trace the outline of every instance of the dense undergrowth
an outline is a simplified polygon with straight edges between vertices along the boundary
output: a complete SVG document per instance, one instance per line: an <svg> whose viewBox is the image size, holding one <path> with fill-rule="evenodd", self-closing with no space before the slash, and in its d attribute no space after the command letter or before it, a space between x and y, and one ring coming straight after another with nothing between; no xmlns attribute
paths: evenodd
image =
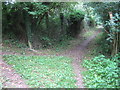
<svg viewBox="0 0 120 90"><path fill-rule="evenodd" d="M117 55L113 57L114 56L110 56L110 46L107 40L106 39L106 34L104 32L100 32L102 33L99 33L95 39L91 43L88 47L88 48L90 51L91 52L87 52L86 57L85 59L84 57L83 64L82 62L84 68L85 67L87 70L83 72L85 87L90 88L120 88L119 84L120 82L118 81L120 81L119 77L120 73L119 72L120 70L118 64L120 63L119 58L120 60L120 54L117 54Z"/></svg>
<svg viewBox="0 0 120 90"><path fill-rule="evenodd" d="M40 87L45 88L43 87L52 88L73 88L77 87L75 85L76 80L74 78L75 75L74 75L71 63L71 59L66 57L60 56L25 56L9 55L4 55L3 58L8 64L12 65L13 68L25 79L27 84L31 87L32 87L36 88L35 87L39 88Z"/></svg>
<svg viewBox="0 0 120 90"><path fill-rule="evenodd" d="M107 39L106 41L107 37L107 34L103 32L99 34L99 35L95 40L95 41L98 46L98 47L95 48L95 52L97 56L98 55L102 54L106 56L111 56L111 51L112 45L111 47L112 43L110 43Z"/></svg>
<svg viewBox="0 0 120 90"><path fill-rule="evenodd" d="M65 39L65 40L55 44L56 45L52 45L48 47L44 47L44 46L38 49L34 49L37 50L42 51L48 49L52 52L64 52L62 51L66 50L70 48L79 42L79 39L78 42L74 42L74 44L70 44L73 43L70 41L76 41L76 39L72 38L68 38L70 39ZM11 52L14 51L15 47L16 49L20 49L16 51L15 49L15 51L19 53L20 51L24 53L26 52L24 51L30 48L25 44L20 42L20 41L13 39L7 39L3 41L3 46L2 50L4 51L8 50L6 51L10 51L11 49Z"/></svg>
<svg viewBox="0 0 120 90"><path fill-rule="evenodd" d="M20 41L12 39L6 39L8 40L4 40L3 42L5 45L9 45L13 47L13 46L19 48L28 48L28 46L23 43L20 42Z"/></svg>
<svg viewBox="0 0 120 90"><path fill-rule="evenodd" d="M103 55L99 55L101 56L96 56L96 57L90 60L84 60L83 65L84 67L88 69L85 73L84 71L84 76L85 86L89 88L120 88L119 83L120 77L119 79L120 72L119 74L118 62L118 58L120 58L120 55L119 57L117 56L113 58L107 58Z"/></svg>

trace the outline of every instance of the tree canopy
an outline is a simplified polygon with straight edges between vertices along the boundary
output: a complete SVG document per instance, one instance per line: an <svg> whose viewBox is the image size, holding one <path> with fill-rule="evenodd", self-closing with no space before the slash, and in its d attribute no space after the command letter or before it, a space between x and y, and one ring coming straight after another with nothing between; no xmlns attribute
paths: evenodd
<svg viewBox="0 0 120 90"><path fill-rule="evenodd" d="M58 41L62 39L62 37L66 37L66 34L71 36L75 37L80 27L79 28L78 23L80 23L84 17L84 14L81 10L81 12L74 8L74 6L78 3L74 3L68 2L70 3L56 2L35 2L22 2L12 3L14 4L4 2L3 5L3 33L8 32L9 30L17 35L17 38L27 44L28 42L28 41L34 44L34 39L36 39L36 41L41 43L46 46L47 45L49 45L54 44L50 42L60 42ZM73 29L77 26L75 34L73 30ZM69 30L70 27L74 27L73 28ZM73 20L74 18L74 22ZM34 46L36 46L35 44ZM12 29L9 29L10 28Z"/></svg>

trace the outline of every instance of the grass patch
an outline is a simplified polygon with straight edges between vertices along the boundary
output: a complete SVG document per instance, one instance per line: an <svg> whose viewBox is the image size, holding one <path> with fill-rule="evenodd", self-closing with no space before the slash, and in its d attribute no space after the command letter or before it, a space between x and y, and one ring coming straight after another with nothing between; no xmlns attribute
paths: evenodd
<svg viewBox="0 0 120 90"><path fill-rule="evenodd" d="M91 30L93 31L90 30L83 34L84 35L82 36L87 38L95 34L93 33L96 31Z"/></svg>
<svg viewBox="0 0 120 90"><path fill-rule="evenodd" d="M84 37L87 39L88 38L93 35L94 35L94 33L96 29L96 27L92 27L94 28L90 28L90 30L84 31L83 36Z"/></svg>
<svg viewBox="0 0 120 90"><path fill-rule="evenodd" d="M71 63L72 60L69 58L61 56L25 56L9 55L4 55L3 58L8 64L12 65L13 68L25 79L27 84L31 86L29 87L33 87L40 88L38 87L47 88L73 88L77 87L75 85L76 80L74 78L75 75L74 75Z"/></svg>

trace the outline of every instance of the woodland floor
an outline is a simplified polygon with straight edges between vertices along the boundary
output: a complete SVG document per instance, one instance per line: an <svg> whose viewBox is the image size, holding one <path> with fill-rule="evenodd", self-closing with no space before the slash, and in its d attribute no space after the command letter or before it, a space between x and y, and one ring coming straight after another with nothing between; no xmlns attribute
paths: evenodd
<svg viewBox="0 0 120 90"><path fill-rule="evenodd" d="M59 52L54 55L59 56L65 56L69 57L73 59L72 64L74 71L74 72L76 76L75 78L77 82L76 83L77 87L80 88L84 88L84 85L81 72L85 70L81 65L82 59L85 55L87 51L89 51L87 47L88 47L89 43L91 43L92 40L96 37L98 33L101 33L98 31L94 31L92 35L86 38L85 39L85 40L82 39L80 43L76 43L72 48L68 49L63 52ZM13 68L4 61L1 58L0 60L0 67L2 68L0 68L2 72L2 75L0 77L2 77L1 79L3 83L3 87L7 87L11 88L15 87L20 88L28 88L29 86L25 84L25 80L23 80L19 74L15 72L17 71L13 70ZM54 53L52 52L51 54L51 51L49 52L48 51L50 50L46 51L40 52L38 51L37 53L27 50L23 51L27 54L25 55L40 55L38 56L43 55L41 56L46 55L51 55ZM14 54L19 55L21 55L21 53L19 49L18 51L20 52L19 54L16 50L16 52L12 52L15 50L12 49L8 51L7 50L9 49L5 48L7 49L5 50L3 50L1 55L13 55L11 54L16 55ZM82 37L78 37L78 41L80 38ZM9 79L10 80L5 80L5 79ZM49 53L45 53L47 52Z"/></svg>

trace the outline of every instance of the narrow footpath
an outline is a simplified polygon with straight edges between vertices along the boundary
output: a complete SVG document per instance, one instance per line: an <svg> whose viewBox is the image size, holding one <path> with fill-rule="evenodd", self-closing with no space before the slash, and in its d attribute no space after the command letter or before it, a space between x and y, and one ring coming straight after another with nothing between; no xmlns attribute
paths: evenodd
<svg viewBox="0 0 120 90"><path fill-rule="evenodd" d="M2 73L1 72L1 77L3 77L3 81L2 82L4 87L2 88L28 88L28 85L26 85L24 79L23 81L20 75L16 73L16 71L12 69L12 67L2 60L0 60L0 69Z"/></svg>
<svg viewBox="0 0 120 90"><path fill-rule="evenodd" d="M72 63L75 75L76 75L75 79L77 80L76 85L77 86L79 87L77 88L84 88L83 79L81 74L82 70L83 72L84 70L81 65L82 60L81 62L81 59L84 57L85 53L86 49L87 51L87 47L91 40L92 41L96 36L97 34L98 36L99 31L95 31L94 34L95 35L93 35L84 41L80 44L77 45L73 48L69 50L64 53L64 56L67 56L73 58L73 62Z"/></svg>

